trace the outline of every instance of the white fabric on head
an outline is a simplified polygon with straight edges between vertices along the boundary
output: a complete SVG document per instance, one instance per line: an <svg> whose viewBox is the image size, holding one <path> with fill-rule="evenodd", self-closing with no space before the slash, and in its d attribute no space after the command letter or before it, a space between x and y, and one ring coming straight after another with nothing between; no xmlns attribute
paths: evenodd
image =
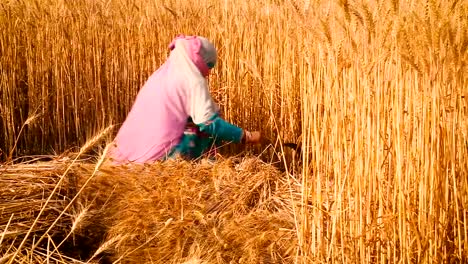
<svg viewBox="0 0 468 264"><path fill-rule="evenodd" d="M187 45L190 45L187 40L181 39L176 40L174 49L171 56L175 56L173 63L182 71L185 78L184 84L185 88L185 93L187 105L187 113L192 119L195 124L202 124L208 121L213 115L219 111L219 108L213 100L209 91L206 79L205 79L196 66L191 60L187 52L188 48ZM208 49L209 56L206 58L212 58L213 52Z"/></svg>
<svg viewBox="0 0 468 264"><path fill-rule="evenodd" d="M202 57L202 58L206 64L210 64L213 66L216 64L217 60L217 53L216 49L212 43L207 39L203 37L198 36L198 37L201 41L202 45L200 52L200 54Z"/></svg>

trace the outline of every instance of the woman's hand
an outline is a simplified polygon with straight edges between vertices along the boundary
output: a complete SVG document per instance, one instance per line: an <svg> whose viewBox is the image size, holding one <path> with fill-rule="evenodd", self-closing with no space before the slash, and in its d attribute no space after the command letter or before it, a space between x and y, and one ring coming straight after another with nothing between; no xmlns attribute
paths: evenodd
<svg viewBox="0 0 468 264"><path fill-rule="evenodd" d="M255 131L251 132L246 130L244 130L244 133L242 141L244 143L255 144L259 144L261 141L261 135L260 131Z"/></svg>

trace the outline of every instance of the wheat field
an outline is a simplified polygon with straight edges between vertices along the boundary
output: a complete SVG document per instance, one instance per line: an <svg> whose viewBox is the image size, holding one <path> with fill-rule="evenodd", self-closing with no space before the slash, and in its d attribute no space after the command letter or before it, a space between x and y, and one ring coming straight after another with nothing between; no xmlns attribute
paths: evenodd
<svg viewBox="0 0 468 264"><path fill-rule="evenodd" d="M34 181L29 175L67 176L68 168L85 178L95 174L91 168L80 172L74 163L41 165L33 173L23 162L34 155L53 155L57 159L87 152L99 158L129 110L138 91L151 73L163 63L168 53L167 46L177 34L202 35L212 40L218 50L218 63L209 81L211 91L227 120L250 130L261 130L268 142L258 147L226 146L222 155L254 154L258 163L250 169L257 180L249 183L252 188L263 186L249 212L240 210L235 201L219 210L246 220L240 224L232 217L221 217L216 226L225 230L241 229L238 239L230 232L224 234L238 247L244 243L254 249L236 251L209 231L198 233L189 225L178 224L178 229L170 229L169 214L175 220L174 212L164 211L166 218L148 219L160 232L152 231L150 223L134 232L127 228L131 218L115 214L116 208L110 207L109 233L101 241L105 245L116 244L117 262L192 263L461 263L468 260L468 2L455 0L329 1L273 0L269 1L107 0L21 0L0 2L0 153L3 163L0 168L1 197L21 197L5 195L12 188L37 193L36 208L24 197L19 200L30 213L29 218L15 220L6 198L0 204L0 252L9 263L46 262L47 251L34 249L34 237L18 231L18 240L3 239L9 226L30 226L36 216L42 233L67 203L53 203L55 211L39 200L58 195L53 186L69 184L69 180ZM177 167L185 181L189 171L204 171L214 179L214 192L227 193L246 203L245 191L234 179L246 172L223 168L223 161L209 169L184 163L166 165L166 173L177 175ZM178 241L175 253L167 243L181 230L190 230L185 243L191 244L190 251ZM284 141L298 143L303 148L299 159L283 146ZM142 198L133 205L155 213L163 210ZM202 186L199 192L187 188L184 201L201 201ZM157 242L127 236L132 232L155 235ZM126 259L119 249L139 252L139 259ZM74 231L72 221L68 224L52 224L56 229ZM60 247L50 254L67 264L66 252L56 257ZM261 171L287 180L266 180ZM73 211L76 218L87 211L79 208ZM262 204L267 200L275 201L274 209ZM215 187L224 181L229 192ZM31 187L44 183L43 193ZM271 172L278 162L282 172ZM126 174L115 168L115 175ZM175 254L172 260L163 254ZM269 231L255 231L260 226ZM107 169L107 175L113 175L112 169ZM93 186L92 180L82 186ZM75 193L80 204L84 201Z"/></svg>

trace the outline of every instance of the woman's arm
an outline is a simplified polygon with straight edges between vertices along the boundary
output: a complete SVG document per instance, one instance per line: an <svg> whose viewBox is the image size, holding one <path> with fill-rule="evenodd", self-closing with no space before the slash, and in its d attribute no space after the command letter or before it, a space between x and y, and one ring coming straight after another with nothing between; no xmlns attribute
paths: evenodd
<svg viewBox="0 0 468 264"><path fill-rule="evenodd" d="M222 140L237 143L251 143L253 144L260 143L261 135L259 131L251 132L241 128L228 122L223 119L216 113L210 120L204 124L198 124L200 131L204 133L209 134L215 137L219 140Z"/></svg>
<svg viewBox="0 0 468 264"><path fill-rule="evenodd" d="M241 143L244 136L244 130L241 128L228 122L219 116L219 114L215 114L209 121L201 124L196 125L200 127L200 131L211 135L219 139L226 141L237 143Z"/></svg>
<svg viewBox="0 0 468 264"><path fill-rule="evenodd" d="M220 140L237 143L258 143L260 140L260 132L250 132L228 122L219 116L219 108L212 98L207 87L206 80L204 80L199 83L193 85L192 89L189 90L188 113L192 119L194 124L195 124L199 127L201 132L212 135L218 140Z"/></svg>

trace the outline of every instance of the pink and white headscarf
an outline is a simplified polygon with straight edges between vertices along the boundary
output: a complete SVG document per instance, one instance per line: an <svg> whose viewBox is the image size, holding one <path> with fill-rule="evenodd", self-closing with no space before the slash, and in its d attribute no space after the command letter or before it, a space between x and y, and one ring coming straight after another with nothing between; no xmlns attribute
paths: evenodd
<svg viewBox="0 0 468 264"><path fill-rule="evenodd" d="M180 142L189 116L190 116L195 124L207 123L219 109L209 93L206 78L216 62L217 53L214 46L205 37L178 35L169 46L171 52L166 62L156 71L151 75L139 92L129 114L120 129L114 141L114 147L110 152L110 158L115 163L126 163L130 162L143 163L159 160L169 153L172 148Z"/></svg>

